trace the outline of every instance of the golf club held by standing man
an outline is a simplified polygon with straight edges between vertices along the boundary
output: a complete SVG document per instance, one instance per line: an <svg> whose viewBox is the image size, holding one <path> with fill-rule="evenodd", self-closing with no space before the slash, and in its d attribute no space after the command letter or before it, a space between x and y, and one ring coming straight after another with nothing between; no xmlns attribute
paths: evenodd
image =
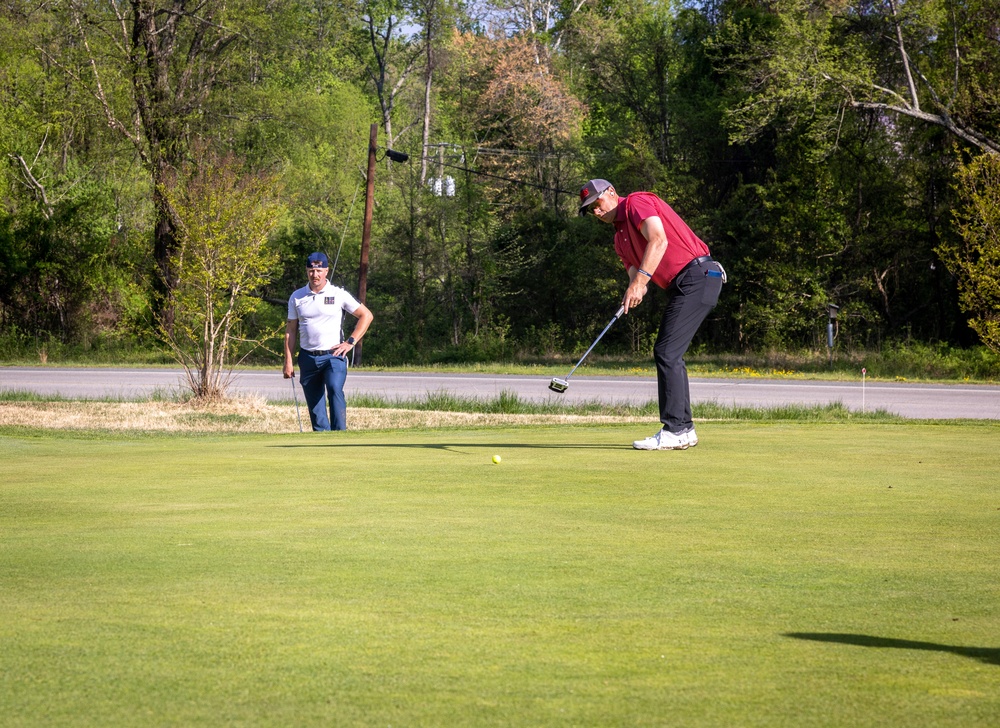
<svg viewBox="0 0 1000 728"><path fill-rule="evenodd" d="M565 392L568 388L569 384L569 379L576 370L579 367L601 339L614 324L624 313L624 306L621 305L610 321L587 350L576 364L564 378L557 377L552 379L549 385L549 389L560 394Z"/></svg>

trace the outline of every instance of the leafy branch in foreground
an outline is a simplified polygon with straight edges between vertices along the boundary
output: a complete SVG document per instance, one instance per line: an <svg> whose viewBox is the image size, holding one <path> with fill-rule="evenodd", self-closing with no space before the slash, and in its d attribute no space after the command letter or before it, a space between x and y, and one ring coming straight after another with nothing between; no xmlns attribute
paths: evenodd
<svg viewBox="0 0 1000 728"><path fill-rule="evenodd" d="M190 388L196 397L205 399L224 398L229 383L236 347L246 342L241 335L241 322L262 303L257 293L266 284L279 256L268 244L268 238L283 212L277 177L269 173L246 174L233 156L219 157L206 150L199 150L197 157L164 185L163 192L175 213L179 245L170 265L177 278L170 307L172 322L161 316L159 331L178 363L184 368Z"/></svg>
<svg viewBox="0 0 1000 728"><path fill-rule="evenodd" d="M970 314L969 325L980 337L984 344L994 352L1000 354L1000 155L983 155L958 169L957 182L963 204L954 213L962 242L945 242L937 250L951 270L957 274L959 287L959 299L963 311Z"/></svg>

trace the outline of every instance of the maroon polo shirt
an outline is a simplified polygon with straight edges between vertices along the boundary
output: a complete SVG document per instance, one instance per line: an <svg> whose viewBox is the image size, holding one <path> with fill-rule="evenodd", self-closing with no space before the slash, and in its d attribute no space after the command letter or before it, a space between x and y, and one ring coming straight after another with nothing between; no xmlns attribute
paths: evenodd
<svg viewBox="0 0 1000 728"><path fill-rule="evenodd" d="M652 282L664 289L668 288L679 272L693 259L710 254L708 247L666 203L653 193L645 192L635 192L619 199L619 204L616 212L614 245L617 254L627 270L631 267L639 268L648 243L639 230L644 219L655 216L661 220L668 243L666 251L656 270L652 272Z"/></svg>

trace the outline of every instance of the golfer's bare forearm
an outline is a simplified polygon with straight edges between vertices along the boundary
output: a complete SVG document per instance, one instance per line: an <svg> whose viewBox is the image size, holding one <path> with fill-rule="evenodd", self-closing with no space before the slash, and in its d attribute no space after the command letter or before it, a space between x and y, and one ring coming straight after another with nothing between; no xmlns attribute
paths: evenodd
<svg viewBox="0 0 1000 728"><path fill-rule="evenodd" d="M640 267L643 271L655 272L667 250L668 243L662 222L658 216L645 219L640 228L641 233L647 239L647 244Z"/></svg>

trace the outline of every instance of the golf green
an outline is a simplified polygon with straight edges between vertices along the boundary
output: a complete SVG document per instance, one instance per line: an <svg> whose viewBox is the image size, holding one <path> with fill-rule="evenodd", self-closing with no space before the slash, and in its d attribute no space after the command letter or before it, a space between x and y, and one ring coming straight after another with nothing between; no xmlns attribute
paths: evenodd
<svg viewBox="0 0 1000 728"><path fill-rule="evenodd" d="M991 726L1000 723L1000 429L997 423L707 423L699 424L700 446L683 452L636 452L629 445L651 428L594 426L239 436L116 435L6 430L0 439L0 725L11 726L92 725L352 725Z"/></svg>

